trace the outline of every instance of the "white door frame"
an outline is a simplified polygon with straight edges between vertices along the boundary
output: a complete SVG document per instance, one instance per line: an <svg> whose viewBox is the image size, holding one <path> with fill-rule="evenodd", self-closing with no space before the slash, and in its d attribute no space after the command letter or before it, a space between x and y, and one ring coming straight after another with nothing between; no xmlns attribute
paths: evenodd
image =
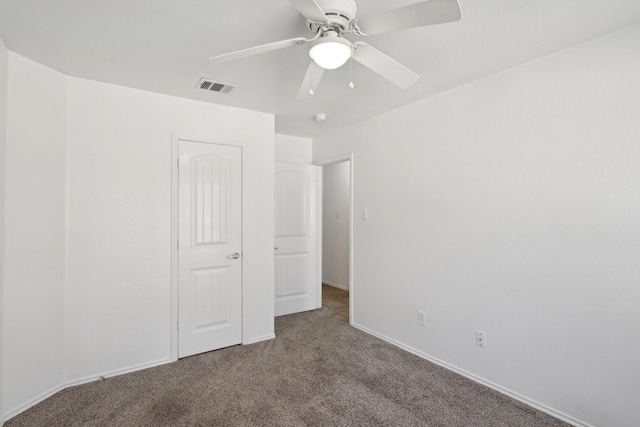
<svg viewBox="0 0 640 427"><path fill-rule="evenodd" d="M354 300L356 296L354 278L354 270L353 266L354 262L353 228L354 216L354 205L353 201L354 189L353 183L354 171L354 156L352 152L320 159L312 164L322 167L346 161L350 161L349 182L350 187L349 191L349 258L349 322L353 327L354 315ZM319 228L319 237L318 241L320 242L318 251L319 255L319 264L320 278L322 273L322 225ZM319 200L322 201L323 197L323 188L321 184L319 187ZM320 288L319 292L321 293L322 281L320 279ZM322 214L319 224L322 224ZM319 211L322 212L322 205Z"/></svg>
<svg viewBox="0 0 640 427"><path fill-rule="evenodd" d="M240 144L227 141L223 141L177 134L172 134L171 157L171 264L171 321L170 325L171 335L171 362L178 361L178 326L179 312L178 308L179 286L179 253L178 249L179 223L179 178L178 171L179 149L179 141L182 140L203 143L238 147L241 149L242 181L241 191L242 231L245 227L244 202L244 187L245 179L244 175L245 153L244 147ZM244 337L244 320L245 316L244 297L244 275L245 263L243 263L241 276L242 298L242 343L245 344ZM244 248L244 230L241 234L242 247Z"/></svg>

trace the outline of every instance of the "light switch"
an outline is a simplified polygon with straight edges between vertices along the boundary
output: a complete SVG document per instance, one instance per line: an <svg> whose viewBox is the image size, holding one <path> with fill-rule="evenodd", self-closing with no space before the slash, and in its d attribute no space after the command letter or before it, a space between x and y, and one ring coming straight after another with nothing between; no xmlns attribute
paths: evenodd
<svg viewBox="0 0 640 427"><path fill-rule="evenodd" d="M361 220L367 220L368 218L368 210L365 208L361 210Z"/></svg>

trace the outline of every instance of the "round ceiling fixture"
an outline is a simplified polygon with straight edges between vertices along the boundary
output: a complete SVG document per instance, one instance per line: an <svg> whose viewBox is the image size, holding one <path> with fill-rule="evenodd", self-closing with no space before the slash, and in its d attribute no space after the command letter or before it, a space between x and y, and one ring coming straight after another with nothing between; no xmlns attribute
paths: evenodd
<svg viewBox="0 0 640 427"><path fill-rule="evenodd" d="M309 54L316 64L324 69L332 70L340 67L346 63L352 55L353 49L352 43L341 37L334 31L327 31L321 39L317 41L315 45L310 49Z"/></svg>
<svg viewBox="0 0 640 427"><path fill-rule="evenodd" d="M320 122L326 121L327 115L323 113L317 113L319 114L315 114L314 117L315 121Z"/></svg>

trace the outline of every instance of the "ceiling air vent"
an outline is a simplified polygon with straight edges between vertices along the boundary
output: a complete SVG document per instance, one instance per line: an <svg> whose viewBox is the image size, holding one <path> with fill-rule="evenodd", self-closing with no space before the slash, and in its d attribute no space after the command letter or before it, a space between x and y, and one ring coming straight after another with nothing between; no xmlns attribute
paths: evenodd
<svg viewBox="0 0 640 427"><path fill-rule="evenodd" d="M196 87L205 90L209 91L222 93L227 94L231 92L236 86L229 84L221 83L208 79L202 78Z"/></svg>

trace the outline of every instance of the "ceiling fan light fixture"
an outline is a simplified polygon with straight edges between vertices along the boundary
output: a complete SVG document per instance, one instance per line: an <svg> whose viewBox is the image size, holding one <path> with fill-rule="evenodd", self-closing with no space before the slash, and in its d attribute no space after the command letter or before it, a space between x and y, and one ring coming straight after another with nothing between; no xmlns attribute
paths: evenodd
<svg viewBox="0 0 640 427"><path fill-rule="evenodd" d="M347 62L352 55L353 48L351 42L341 37L339 37L334 33L329 33L321 39L310 49L309 54L318 66L330 70L339 68Z"/></svg>

